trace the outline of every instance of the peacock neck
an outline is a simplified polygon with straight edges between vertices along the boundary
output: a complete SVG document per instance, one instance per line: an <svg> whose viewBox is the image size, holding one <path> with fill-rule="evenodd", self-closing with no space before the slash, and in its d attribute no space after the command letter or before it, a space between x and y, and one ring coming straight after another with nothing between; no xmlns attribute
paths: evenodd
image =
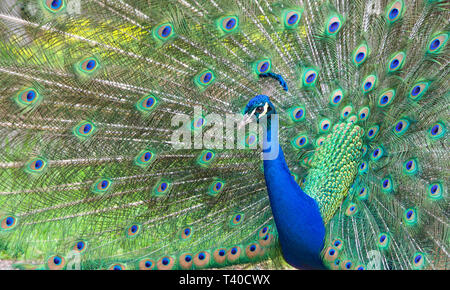
<svg viewBox="0 0 450 290"><path fill-rule="evenodd" d="M263 146L264 164L264 171L265 179L272 211L279 236L280 243L285 260L294 267L301 268L324 268L320 256L321 251L323 247L325 234L325 229L318 205L315 200L306 194L295 181L289 170L285 160L284 154L278 140L278 124L272 122L264 132ZM269 151L278 153L277 154L267 155Z"/></svg>

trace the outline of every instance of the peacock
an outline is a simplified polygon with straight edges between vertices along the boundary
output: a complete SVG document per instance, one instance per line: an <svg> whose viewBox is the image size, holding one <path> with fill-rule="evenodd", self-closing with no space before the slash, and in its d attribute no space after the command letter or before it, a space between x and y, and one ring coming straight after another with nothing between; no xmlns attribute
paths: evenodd
<svg viewBox="0 0 450 290"><path fill-rule="evenodd" d="M0 12L0 251L22 269L111 269L115 270L212 269L278 269L292 267L300 269L449 269L449 204L447 194L450 161L447 133L449 115L449 2L438 0L101 0L2 0Z"/></svg>

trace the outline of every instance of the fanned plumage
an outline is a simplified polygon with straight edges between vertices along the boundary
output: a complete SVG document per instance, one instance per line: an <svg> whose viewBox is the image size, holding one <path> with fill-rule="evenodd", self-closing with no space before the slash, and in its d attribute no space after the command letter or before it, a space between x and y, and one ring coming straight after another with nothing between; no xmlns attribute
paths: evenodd
<svg viewBox="0 0 450 290"><path fill-rule="evenodd" d="M209 131L214 115L243 113L247 103L256 95L267 94L280 117L280 142L289 170L301 188L319 204L326 231L321 259L331 269L449 269L449 212L447 192L449 161L447 131L449 116L448 65L449 7L446 1L271 1L173 0L169 1L81 0L5 0L0 6L0 248L14 259L34 262L22 268L69 269L190 269L230 267L241 264L266 268L285 268L264 178L260 150L254 150L257 132L247 134L243 148L226 146L228 138L207 148L199 144L175 149L171 135L181 125L174 117L187 114L192 138ZM351 123L358 124L350 140L343 125L353 129Z"/></svg>

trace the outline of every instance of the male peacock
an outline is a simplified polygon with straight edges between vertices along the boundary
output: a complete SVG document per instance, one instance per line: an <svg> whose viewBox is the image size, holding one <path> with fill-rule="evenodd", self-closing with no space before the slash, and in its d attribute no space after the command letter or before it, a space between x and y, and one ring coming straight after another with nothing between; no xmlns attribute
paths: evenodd
<svg viewBox="0 0 450 290"><path fill-rule="evenodd" d="M9 257L33 263L18 265L23 268L64 269L193 269L228 267L242 264L273 268L283 266L280 256L297 268L366 269L449 269L448 145L447 130L449 115L448 67L449 2L428 0L311 1L225 0L6 0L0 5L0 247ZM250 130L240 145L230 148L220 141L218 146L206 148L202 144L175 149L171 136L181 126L172 120L178 115L192 116L195 106L204 109L186 124L193 136L201 136L214 122L207 116L246 113L246 122L267 119L262 136ZM261 151L253 148L260 141L267 146L272 132L279 136L279 143L270 143L280 151L276 158L261 161Z"/></svg>

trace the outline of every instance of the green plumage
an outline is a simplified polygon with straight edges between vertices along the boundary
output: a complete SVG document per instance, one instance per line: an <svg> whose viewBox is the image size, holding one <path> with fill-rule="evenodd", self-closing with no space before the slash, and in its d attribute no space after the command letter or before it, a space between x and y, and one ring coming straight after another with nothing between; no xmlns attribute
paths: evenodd
<svg viewBox="0 0 450 290"><path fill-rule="evenodd" d="M259 138L249 134L241 147L228 148L226 139L214 148L192 146L175 150L171 135L180 125L172 119L182 114L189 116L192 137L211 128L208 116L241 113L249 100L260 93L269 95L280 117L280 141L289 169L305 192L318 201L327 230L323 257L330 268L425 269L449 269L448 149L449 103L448 4L444 1L174 1L74 0L56 1L8 0L0 6L0 247L10 258L48 269L105 269L117 267L128 269L190 269L232 267L243 264L249 267L281 268L286 266L281 254L261 166L260 151L249 144ZM290 89L284 92L276 81L258 77L264 68L283 77ZM341 124L354 128L351 122L357 123L354 140L332 132ZM204 110L194 118L194 106Z"/></svg>

